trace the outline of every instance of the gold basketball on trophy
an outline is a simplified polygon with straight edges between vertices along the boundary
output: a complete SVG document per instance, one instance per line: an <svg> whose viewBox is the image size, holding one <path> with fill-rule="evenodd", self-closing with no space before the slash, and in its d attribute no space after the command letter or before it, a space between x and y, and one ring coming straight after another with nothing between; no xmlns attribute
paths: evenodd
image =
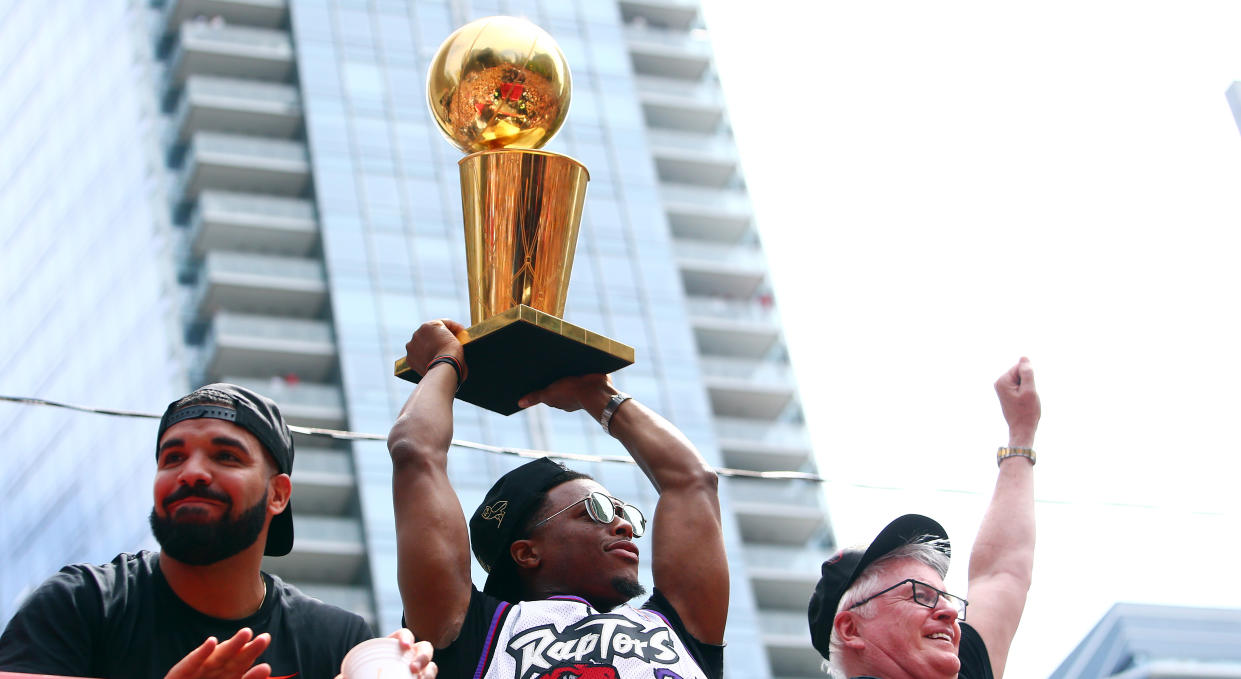
<svg viewBox="0 0 1241 679"><path fill-rule="evenodd" d="M561 128L569 108L571 80L565 57L550 35L527 20L510 17L488 17L467 24L448 37L433 59L428 76L428 105L441 130L454 145L468 154L459 162L471 325L461 337L470 376L458 389L457 398L503 414L517 412L520 397L567 376L612 372L634 362L634 348L562 320L589 175L584 165L570 157L539 149ZM422 375L401 358L395 364L396 375L417 383Z"/></svg>
<svg viewBox="0 0 1241 679"><path fill-rule="evenodd" d="M443 43L432 62L428 76L428 104L441 130L455 146L466 153L505 148L537 149L547 143L563 124L569 108L572 79L564 55L550 35L529 21L513 17L497 16L476 20L458 29Z"/></svg>

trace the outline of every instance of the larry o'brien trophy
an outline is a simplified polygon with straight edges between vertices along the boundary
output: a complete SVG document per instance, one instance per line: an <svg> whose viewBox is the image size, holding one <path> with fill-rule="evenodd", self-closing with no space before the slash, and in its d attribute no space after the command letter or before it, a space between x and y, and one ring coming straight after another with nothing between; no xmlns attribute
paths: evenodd
<svg viewBox="0 0 1241 679"><path fill-rule="evenodd" d="M564 376L611 372L634 363L633 348L562 320L589 174L583 165L570 157L539 150L560 129L569 108L571 81L566 59L550 35L530 22L512 17L491 17L473 21L454 32L439 48L428 73L428 104L443 134L468 155L459 162L465 230L471 324L462 340L469 372L456 397L505 415L518 411L517 399ZM395 375L417 383L422 378L401 358L396 362Z"/></svg>

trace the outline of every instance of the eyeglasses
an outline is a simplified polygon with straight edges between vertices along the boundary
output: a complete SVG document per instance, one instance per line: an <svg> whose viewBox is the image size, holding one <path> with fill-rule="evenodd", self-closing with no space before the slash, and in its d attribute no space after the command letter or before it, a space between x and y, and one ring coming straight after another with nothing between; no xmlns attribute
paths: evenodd
<svg viewBox="0 0 1241 679"><path fill-rule="evenodd" d="M901 581L849 607L851 609L856 608L886 593L896 589L908 583L912 586L912 601L927 608L936 608L941 597L945 598L949 605L956 611L958 620L962 621L966 619L967 600L937 589L925 583L910 578Z"/></svg>
<svg viewBox="0 0 1241 679"><path fill-rule="evenodd" d="M633 537L640 537L644 534L646 526L646 520L641 511L634 506L611 497L601 492L595 491L586 497L563 508L535 524L532 529L538 527L580 503L585 502L587 513L590 519L601 524L610 524L615 519L618 509L622 518L631 525Z"/></svg>

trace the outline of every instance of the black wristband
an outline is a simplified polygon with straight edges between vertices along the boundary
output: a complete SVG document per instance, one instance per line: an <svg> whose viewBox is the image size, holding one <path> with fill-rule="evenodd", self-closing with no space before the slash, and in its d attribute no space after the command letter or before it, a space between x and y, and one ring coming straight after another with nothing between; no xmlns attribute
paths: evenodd
<svg viewBox="0 0 1241 679"><path fill-rule="evenodd" d="M457 359L449 355L440 355L428 363L424 371L424 375L429 372L432 367L438 364L447 364L451 366L456 374L457 382L457 390L459 390L463 380L463 376L461 367Z"/></svg>

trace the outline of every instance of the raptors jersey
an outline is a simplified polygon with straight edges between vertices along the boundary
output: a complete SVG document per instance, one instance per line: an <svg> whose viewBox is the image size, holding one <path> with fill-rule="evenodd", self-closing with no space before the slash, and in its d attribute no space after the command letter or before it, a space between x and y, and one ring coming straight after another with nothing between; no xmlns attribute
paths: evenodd
<svg viewBox="0 0 1241 679"><path fill-rule="evenodd" d="M526 601L515 605L503 602L495 609L477 666L472 675L473 679L708 679L666 618L654 610L638 609L625 605L605 614L595 610L583 599L566 595L538 601Z"/></svg>

